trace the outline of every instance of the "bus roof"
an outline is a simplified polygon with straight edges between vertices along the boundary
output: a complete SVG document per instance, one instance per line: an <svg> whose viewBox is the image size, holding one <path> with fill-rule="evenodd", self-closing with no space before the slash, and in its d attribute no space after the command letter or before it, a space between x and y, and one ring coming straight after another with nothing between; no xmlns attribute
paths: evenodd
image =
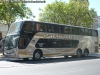
<svg viewBox="0 0 100 75"><path fill-rule="evenodd" d="M66 26L77 27L82 28L91 29L98 30L93 28L88 28L80 26L69 25L65 24L54 23L50 22L44 22L31 20L20 20L22 21L17 21L12 23L21 22L30 21L35 22L48 24L61 25ZM100 29L99 27L98 29Z"/></svg>

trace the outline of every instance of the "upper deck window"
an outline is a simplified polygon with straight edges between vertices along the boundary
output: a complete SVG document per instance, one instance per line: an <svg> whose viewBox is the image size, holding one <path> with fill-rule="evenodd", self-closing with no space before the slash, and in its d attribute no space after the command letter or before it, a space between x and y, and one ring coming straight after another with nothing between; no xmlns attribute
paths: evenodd
<svg viewBox="0 0 100 75"><path fill-rule="evenodd" d="M59 31L60 33L64 33L64 26L59 26Z"/></svg>
<svg viewBox="0 0 100 75"><path fill-rule="evenodd" d="M58 26L57 25L53 25L52 31L55 33L58 33Z"/></svg>
<svg viewBox="0 0 100 75"><path fill-rule="evenodd" d="M68 33L67 34L69 33L69 28L70 27L66 26L64 28L64 33Z"/></svg>
<svg viewBox="0 0 100 75"><path fill-rule="evenodd" d="M26 31L32 31L32 22L25 22L23 25L23 30Z"/></svg>
<svg viewBox="0 0 100 75"><path fill-rule="evenodd" d="M76 34L76 28L74 27L72 27L72 34Z"/></svg>

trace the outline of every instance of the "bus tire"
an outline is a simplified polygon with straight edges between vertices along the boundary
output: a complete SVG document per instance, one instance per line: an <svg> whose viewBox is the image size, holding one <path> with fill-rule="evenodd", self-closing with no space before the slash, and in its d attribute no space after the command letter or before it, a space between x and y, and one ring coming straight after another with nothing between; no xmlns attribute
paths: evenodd
<svg viewBox="0 0 100 75"><path fill-rule="evenodd" d="M78 58L82 57L82 50L80 49L78 50L77 50L76 54Z"/></svg>
<svg viewBox="0 0 100 75"><path fill-rule="evenodd" d="M33 54L33 60L40 60L42 56L41 50L35 50L35 52Z"/></svg>
<svg viewBox="0 0 100 75"><path fill-rule="evenodd" d="M89 52L86 48L84 51L84 57L88 57Z"/></svg>

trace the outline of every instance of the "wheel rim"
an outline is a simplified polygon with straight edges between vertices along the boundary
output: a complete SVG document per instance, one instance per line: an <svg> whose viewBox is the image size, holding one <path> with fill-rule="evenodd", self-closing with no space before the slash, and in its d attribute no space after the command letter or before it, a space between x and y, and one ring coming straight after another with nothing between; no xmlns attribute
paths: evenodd
<svg viewBox="0 0 100 75"><path fill-rule="evenodd" d="M35 54L35 59L40 59L40 54L41 53L37 52Z"/></svg>

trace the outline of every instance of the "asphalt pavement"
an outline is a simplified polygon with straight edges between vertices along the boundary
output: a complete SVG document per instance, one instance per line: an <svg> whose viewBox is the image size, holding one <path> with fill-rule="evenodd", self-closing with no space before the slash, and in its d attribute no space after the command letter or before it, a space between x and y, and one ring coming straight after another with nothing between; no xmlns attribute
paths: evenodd
<svg viewBox="0 0 100 75"><path fill-rule="evenodd" d="M81 58L72 57L70 58L65 59L67 58L55 58L45 59L37 61L31 61L33 60L25 61L21 60L13 61L5 61L7 60L0 61L0 75L100 75L100 57L90 56L86 58L83 57Z"/></svg>

